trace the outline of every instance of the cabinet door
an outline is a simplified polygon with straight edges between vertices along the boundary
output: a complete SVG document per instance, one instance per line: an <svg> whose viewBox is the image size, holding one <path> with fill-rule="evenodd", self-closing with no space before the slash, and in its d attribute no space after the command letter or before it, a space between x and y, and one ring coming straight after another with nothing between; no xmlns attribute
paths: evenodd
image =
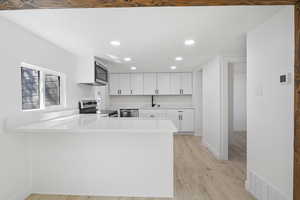
<svg viewBox="0 0 300 200"><path fill-rule="evenodd" d="M130 93L133 95L143 95L143 84L144 86L143 79L143 73L132 73L130 77L131 77L130 80L130 85L131 89Z"/></svg>
<svg viewBox="0 0 300 200"><path fill-rule="evenodd" d="M168 110L167 113L167 118L173 122L175 126L178 130L179 132L180 130L179 116L179 112L176 110Z"/></svg>
<svg viewBox="0 0 300 200"><path fill-rule="evenodd" d="M181 73L171 73L170 76L170 88L171 94L176 95L180 95L180 92L182 88L181 87Z"/></svg>
<svg viewBox="0 0 300 200"><path fill-rule="evenodd" d="M119 75L119 84L120 94L123 95L130 95L130 74L126 73L122 74L124 73L120 74Z"/></svg>
<svg viewBox="0 0 300 200"><path fill-rule="evenodd" d="M159 95L166 95L171 94L170 87L170 73L157 73L157 91Z"/></svg>
<svg viewBox="0 0 300 200"><path fill-rule="evenodd" d="M149 118L149 114L148 116L149 112L146 111L148 110L141 110L140 108L139 113L139 117L142 118Z"/></svg>
<svg viewBox="0 0 300 200"><path fill-rule="evenodd" d="M181 120L180 119L181 127L181 131L186 132L194 132L194 110L192 109L184 109L182 113Z"/></svg>
<svg viewBox="0 0 300 200"><path fill-rule="evenodd" d="M184 94L188 95L192 94L192 73L182 73L181 76L181 84L182 94Z"/></svg>
<svg viewBox="0 0 300 200"><path fill-rule="evenodd" d="M157 84L156 73L144 73L144 95L154 95L156 94Z"/></svg>
<svg viewBox="0 0 300 200"><path fill-rule="evenodd" d="M119 74L110 74L109 89L110 89L109 92L110 90L110 95L119 95Z"/></svg>

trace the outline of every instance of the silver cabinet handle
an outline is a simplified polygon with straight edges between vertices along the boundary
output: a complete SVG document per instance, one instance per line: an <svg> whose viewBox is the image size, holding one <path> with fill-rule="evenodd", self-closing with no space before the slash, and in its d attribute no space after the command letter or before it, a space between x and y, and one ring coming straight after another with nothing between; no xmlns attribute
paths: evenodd
<svg viewBox="0 0 300 200"><path fill-rule="evenodd" d="M120 90L120 94L122 94L122 90Z"/></svg>
<svg viewBox="0 0 300 200"><path fill-rule="evenodd" d="M133 93L132 89L131 92L130 90L131 94Z"/></svg>

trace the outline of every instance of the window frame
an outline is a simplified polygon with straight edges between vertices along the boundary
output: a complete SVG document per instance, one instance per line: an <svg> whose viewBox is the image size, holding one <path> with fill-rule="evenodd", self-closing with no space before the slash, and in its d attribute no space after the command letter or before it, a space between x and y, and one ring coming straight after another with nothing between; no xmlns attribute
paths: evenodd
<svg viewBox="0 0 300 200"><path fill-rule="evenodd" d="M20 72L22 73L21 69L22 67L34 70L38 70L40 73L39 85L40 99L40 108L38 109L23 109L22 104L21 102L21 111L23 112L42 111L52 111L61 109L66 108L66 94L65 90L66 86L66 77L64 73L59 72L45 68L38 66L22 62L20 66ZM45 75L48 74L53 75L61 77L60 78L60 89L59 87L60 95L59 93L60 101L59 99L60 103L59 105L46 106L45 103ZM22 80L21 82L21 88L22 86ZM22 95L21 98L23 98Z"/></svg>

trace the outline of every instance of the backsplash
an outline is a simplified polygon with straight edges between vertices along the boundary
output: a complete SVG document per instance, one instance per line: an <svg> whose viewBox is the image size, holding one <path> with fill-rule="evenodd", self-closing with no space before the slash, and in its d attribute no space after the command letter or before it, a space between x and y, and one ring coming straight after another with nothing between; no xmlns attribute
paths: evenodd
<svg viewBox="0 0 300 200"><path fill-rule="evenodd" d="M151 96L111 96L110 99L110 105L115 106L133 105L136 106L147 106L151 105ZM181 106L192 105L192 96L154 96L154 103L162 106L167 105L165 106L176 105Z"/></svg>

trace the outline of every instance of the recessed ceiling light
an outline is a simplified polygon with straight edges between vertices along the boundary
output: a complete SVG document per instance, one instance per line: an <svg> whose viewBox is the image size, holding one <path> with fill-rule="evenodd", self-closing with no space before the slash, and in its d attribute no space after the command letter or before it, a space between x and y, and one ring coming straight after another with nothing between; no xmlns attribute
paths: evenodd
<svg viewBox="0 0 300 200"><path fill-rule="evenodd" d="M173 70L174 70L178 67L174 66L169 67Z"/></svg>
<svg viewBox="0 0 300 200"><path fill-rule="evenodd" d="M136 70L136 67L133 66L129 69L133 70Z"/></svg>
<svg viewBox="0 0 300 200"><path fill-rule="evenodd" d="M126 62L131 61L131 58L130 57L126 57L125 59L124 57L124 61L128 61Z"/></svg>
<svg viewBox="0 0 300 200"><path fill-rule="evenodd" d="M184 59L181 57L176 57L175 60L178 61L182 61Z"/></svg>
<svg viewBox="0 0 300 200"><path fill-rule="evenodd" d="M184 44L187 46L191 46L195 44L195 41L190 39L189 40L185 40Z"/></svg>
<svg viewBox="0 0 300 200"><path fill-rule="evenodd" d="M120 41L114 40L115 41L111 41L110 44L113 46L120 46L121 42L120 44Z"/></svg>

